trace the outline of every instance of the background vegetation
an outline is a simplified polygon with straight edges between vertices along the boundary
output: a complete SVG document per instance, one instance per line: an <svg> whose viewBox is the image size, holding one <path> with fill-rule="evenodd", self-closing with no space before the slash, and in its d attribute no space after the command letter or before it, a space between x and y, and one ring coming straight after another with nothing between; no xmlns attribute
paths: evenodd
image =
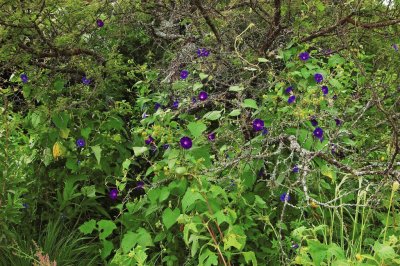
<svg viewBox="0 0 400 266"><path fill-rule="evenodd" d="M399 221L400 135L399 45L400 1L357 0L337 1L313 0L229 1L61 0L1 0L0 8L0 265L323 265L400 265Z"/></svg>

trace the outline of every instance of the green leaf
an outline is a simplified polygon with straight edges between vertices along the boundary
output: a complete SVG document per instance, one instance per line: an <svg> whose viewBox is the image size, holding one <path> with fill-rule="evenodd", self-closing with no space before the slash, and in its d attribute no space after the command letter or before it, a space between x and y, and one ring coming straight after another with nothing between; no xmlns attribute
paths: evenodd
<svg viewBox="0 0 400 266"><path fill-rule="evenodd" d="M246 107L249 108L258 109L258 107L256 101L252 99L245 99L243 104L241 105L246 108Z"/></svg>
<svg viewBox="0 0 400 266"><path fill-rule="evenodd" d="M187 172L187 168L185 167L177 167L175 170L175 172L179 175L185 174Z"/></svg>
<svg viewBox="0 0 400 266"><path fill-rule="evenodd" d="M154 244L152 240L151 236L147 230L143 228L139 228L136 232L137 232L137 238L136 242L139 243L137 244L143 247L152 246L154 246Z"/></svg>
<svg viewBox="0 0 400 266"><path fill-rule="evenodd" d="M268 59L264 58L258 58L258 62L264 63L270 61Z"/></svg>
<svg viewBox="0 0 400 266"><path fill-rule="evenodd" d="M328 65L331 67L336 67L334 66L341 64L343 64L347 61L344 58L337 54L335 54L330 57L328 61Z"/></svg>
<svg viewBox="0 0 400 266"><path fill-rule="evenodd" d="M163 187L159 193L158 200L159 198L159 202L161 202L165 200L169 197L170 193L169 188L167 187Z"/></svg>
<svg viewBox="0 0 400 266"><path fill-rule="evenodd" d="M376 241L373 248L376 253L377 256L383 260L384 260L397 257L396 256L396 253L392 247L388 245L382 244L377 241Z"/></svg>
<svg viewBox="0 0 400 266"><path fill-rule="evenodd" d="M81 129L81 134L83 138L88 139L92 129L89 127Z"/></svg>
<svg viewBox="0 0 400 266"><path fill-rule="evenodd" d="M93 152L95 155L96 159L98 163L99 164L100 164L101 156L101 152L102 150L100 146L96 145L97 146L92 146L91 148Z"/></svg>
<svg viewBox="0 0 400 266"><path fill-rule="evenodd" d="M88 221L83 224L77 229L81 230L79 231L86 235L89 234L91 234L96 227L96 221L93 219L92 219Z"/></svg>
<svg viewBox="0 0 400 266"><path fill-rule="evenodd" d="M201 80L207 79L206 78L210 75L208 75L204 73L200 73L199 76Z"/></svg>
<svg viewBox="0 0 400 266"><path fill-rule="evenodd" d="M99 236L100 240L104 240L111 234L113 230L117 228L113 221L107 220L101 220L97 223L99 228L100 229L98 229L100 233Z"/></svg>
<svg viewBox="0 0 400 266"><path fill-rule="evenodd" d="M134 233L134 232L128 231L130 232L125 233L122 240L121 245L122 250L125 254L127 253L135 246L136 242L137 234Z"/></svg>
<svg viewBox="0 0 400 266"><path fill-rule="evenodd" d="M245 90L244 89L244 87L235 85L234 86L230 86L228 90L231 91L237 92Z"/></svg>
<svg viewBox="0 0 400 266"><path fill-rule="evenodd" d="M204 123L200 122L191 122L190 124L189 122L188 128L193 136L194 138L201 136L201 135L207 128L207 127Z"/></svg>
<svg viewBox="0 0 400 266"><path fill-rule="evenodd" d="M257 266L257 261L255 255L255 253L251 251L249 252L243 252L242 255L244 256L246 263L249 263L251 261L253 266Z"/></svg>
<svg viewBox="0 0 400 266"><path fill-rule="evenodd" d="M310 252L310 254L313 260L315 266L316 265L320 265L327 255L328 246L325 245L320 243L319 241L312 239L307 240L307 241Z"/></svg>
<svg viewBox="0 0 400 266"><path fill-rule="evenodd" d="M341 89L343 88L343 86L337 79L331 78L333 79L329 79L329 82L334 88Z"/></svg>
<svg viewBox="0 0 400 266"><path fill-rule="evenodd" d="M242 228L238 225L233 225L235 226L230 226L223 240L224 244L224 250L226 250L230 248L230 247L234 247L239 250L240 250L244 247L246 242L246 238L247 238Z"/></svg>
<svg viewBox="0 0 400 266"><path fill-rule="evenodd" d="M189 187L186 192L183 198L182 199L182 208L183 212L184 212L198 200L200 200L204 201L204 199L200 193L195 191L192 191L192 189L194 189Z"/></svg>
<svg viewBox="0 0 400 266"><path fill-rule="evenodd" d="M193 86L193 90L195 91L202 88L203 86L203 84L199 82L196 82Z"/></svg>
<svg viewBox="0 0 400 266"><path fill-rule="evenodd" d="M241 111L240 109L236 109L232 110L229 114L229 116L236 116L240 115Z"/></svg>
<svg viewBox="0 0 400 266"><path fill-rule="evenodd" d="M66 129L69 120L69 116L67 112L60 112L62 113L57 113L52 116L52 120L54 124L55 124L57 128L62 129Z"/></svg>
<svg viewBox="0 0 400 266"><path fill-rule="evenodd" d="M101 252L101 257L104 259L108 257L111 253L114 248L113 244L112 242L107 240L102 240L104 241L101 241L103 245L103 248Z"/></svg>
<svg viewBox="0 0 400 266"><path fill-rule="evenodd" d="M125 160L122 164L123 169L128 170L130 165L131 165L132 162L130 161L132 160L126 159Z"/></svg>
<svg viewBox="0 0 400 266"><path fill-rule="evenodd" d="M56 91L57 90L58 92L62 92L61 91L64 87L65 81L61 79L57 79L54 83L54 87Z"/></svg>
<svg viewBox="0 0 400 266"><path fill-rule="evenodd" d="M95 194L96 190L95 185L90 185L92 186L85 186L81 188L81 190L82 194L90 198L96 197L95 196Z"/></svg>
<svg viewBox="0 0 400 266"><path fill-rule="evenodd" d="M165 209L162 215L162 218L163 222L167 229L168 229L173 225L177 222L176 221L180 214L180 212L178 208L176 208L173 210L169 209L171 208L166 208L168 209Z"/></svg>
<svg viewBox="0 0 400 266"><path fill-rule="evenodd" d="M216 120L220 118L221 116L221 112L223 111L212 111L207 113L202 117L209 120Z"/></svg>
<svg viewBox="0 0 400 266"><path fill-rule="evenodd" d="M148 147L133 147L134 154L135 156L139 156L145 152L148 151Z"/></svg>

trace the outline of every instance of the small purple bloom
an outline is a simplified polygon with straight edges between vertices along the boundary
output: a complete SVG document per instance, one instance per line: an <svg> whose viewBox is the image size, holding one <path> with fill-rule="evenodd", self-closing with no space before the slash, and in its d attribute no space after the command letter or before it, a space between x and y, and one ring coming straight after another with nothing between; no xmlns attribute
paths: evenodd
<svg viewBox="0 0 400 266"><path fill-rule="evenodd" d="M313 131L314 136L322 141L323 139L323 133L324 133L322 129L318 127Z"/></svg>
<svg viewBox="0 0 400 266"><path fill-rule="evenodd" d="M23 83L27 83L28 82L28 78L26 74L24 73L20 75L20 77Z"/></svg>
<svg viewBox="0 0 400 266"><path fill-rule="evenodd" d="M196 97L192 97L192 102L193 104L197 102Z"/></svg>
<svg viewBox="0 0 400 266"><path fill-rule="evenodd" d="M264 121L260 119L255 119L253 122L253 129L256 131L261 131L264 127Z"/></svg>
<svg viewBox="0 0 400 266"><path fill-rule="evenodd" d="M143 120L144 119L148 117L150 115L148 115L144 112L142 115Z"/></svg>
<svg viewBox="0 0 400 266"><path fill-rule="evenodd" d="M81 138L80 137L77 141L76 139L76 144L79 148L83 148L85 145L85 140Z"/></svg>
<svg viewBox="0 0 400 266"><path fill-rule="evenodd" d="M166 151L169 147L169 144L164 144L163 147Z"/></svg>
<svg viewBox="0 0 400 266"><path fill-rule="evenodd" d="M268 134L269 133L268 129L264 128L262 132L263 137L264 136Z"/></svg>
<svg viewBox="0 0 400 266"><path fill-rule="evenodd" d="M299 54L299 59L303 61L307 61L309 58L310 57L308 52L303 52Z"/></svg>
<svg viewBox="0 0 400 266"><path fill-rule="evenodd" d="M180 140L180 145L185 149L190 149L192 146L192 140L188 137L184 136L186 137L182 137Z"/></svg>
<svg viewBox="0 0 400 266"><path fill-rule="evenodd" d="M280 201L282 202L286 202L284 201L288 202L290 199L290 195L285 192L286 193L281 194L280 197Z"/></svg>
<svg viewBox="0 0 400 266"><path fill-rule="evenodd" d="M263 173L264 173L264 169L262 168L261 168L258 173L258 177L262 177Z"/></svg>
<svg viewBox="0 0 400 266"><path fill-rule="evenodd" d="M138 181L135 188L133 189L143 189L144 185L144 182L142 181Z"/></svg>
<svg viewBox="0 0 400 266"><path fill-rule="evenodd" d="M98 27L103 27L104 26L104 22L100 19L97 19L96 22Z"/></svg>
<svg viewBox="0 0 400 266"><path fill-rule="evenodd" d="M316 73L314 76L314 78L317 83L321 83L323 80L323 75L319 73Z"/></svg>
<svg viewBox="0 0 400 266"><path fill-rule="evenodd" d="M392 46L397 53L399 49L397 44L393 44Z"/></svg>
<svg viewBox="0 0 400 266"><path fill-rule="evenodd" d="M148 145L154 141L154 139L150 136L149 135L148 139L145 140L145 144Z"/></svg>
<svg viewBox="0 0 400 266"><path fill-rule="evenodd" d="M340 126L342 123L342 121L341 120L336 118L335 120L336 124L336 126Z"/></svg>
<svg viewBox="0 0 400 266"><path fill-rule="evenodd" d="M295 243L291 245L293 246L291 247L294 249L296 249L300 246L296 243Z"/></svg>
<svg viewBox="0 0 400 266"><path fill-rule="evenodd" d="M200 92L198 97L200 101L204 101L208 98L208 94L204 91L202 91Z"/></svg>
<svg viewBox="0 0 400 266"><path fill-rule="evenodd" d="M179 101L177 100L175 101L174 102L172 106L173 109L177 109L179 106Z"/></svg>
<svg viewBox="0 0 400 266"><path fill-rule="evenodd" d="M211 133L208 134L208 138L210 141L214 141L216 136L215 132Z"/></svg>
<svg viewBox="0 0 400 266"><path fill-rule="evenodd" d="M332 98L333 100L337 100L337 95L335 94Z"/></svg>
<svg viewBox="0 0 400 266"><path fill-rule="evenodd" d="M294 102L296 98L296 96L295 95L291 95L288 99L288 103L290 104Z"/></svg>
<svg viewBox="0 0 400 266"><path fill-rule="evenodd" d="M315 117L312 117L312 119L310 121L312 125L312 126L316 127L318 124L318 122Z"/></svg>
<svg viewBox="0 0 400 266"><path fill-rule="evenodd" d="M86 76L83 76L82 79L82 83L86 85L89 85L91 81L91 80L86 78Z"/></svg>
<svg viewBox="0 0 400 266"><path fill-rule="evenodd" d="M197 51L197 55L200 57L208 57L209 53L209 51L204 48L199 48Z"/></svg>
<svg viewBox="0 0 400 266"><path fill-rule="evenodd" d="M180 78L182 79L186 79L188 77L189 73L187 70L182 70L180 74Z"/></svg>
<svg viewBox="0 0 400 266"><path fill-rule="evenodd" d="M114 200L117 199L118 195L118 190L115 188L114 188L110 190L109 195L110 199Z"/></svg>
<svg viewBox="0 0 400 266"><path fill-rule="evenodd" d="M323 94L326 95L328 94L328 87L326 86L322 86L321 91L322 89Z"/></svg>
<svg viewBox="0 0 400 266"><path fill-rule="evenodd" d="M162 106L158 103L159 102L155 103L154 107L155 111L156 111Z"/></svg>
<svg viewBox="0 0 400 266"><path fill-rule="evenodd" d="M292 170L294 173L298 173L299 171L298 165L295 165Z"/></svg>
<svg viewBox="0 0 400 266"><path fill-rule="evenodd" d="M291 86L287 88L286 87L285 92L286 94L290 94L293 90L292 86Z"/></svg>

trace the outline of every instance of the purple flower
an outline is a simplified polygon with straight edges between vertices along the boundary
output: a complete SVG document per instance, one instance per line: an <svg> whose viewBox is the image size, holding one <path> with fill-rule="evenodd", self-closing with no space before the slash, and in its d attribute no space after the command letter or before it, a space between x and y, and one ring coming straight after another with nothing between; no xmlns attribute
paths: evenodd
<svg viewBox="0 0 400 266"><path fill-rule="evenodd" d="M294 249L296 249L300 246L296 243L294 243L294 245L293 243L291 247Z"/></svg>
<svg viewBox="0 0 400 266"><path fill-rule="evenodd" d="M177 100L175 101L174 102L172 106L173 109L177 109L179 106L179 101Z"/></svg>
<svg viewBox="0 0 400 266"><path fill-rule="evenodd" d="M312 117L312 119L310 119L310 121L312 125L312 126L316 127L318 125L318 121L314 118L316 117Z"/></svg>
<svg viewBox="0 0 400 266"><path fill-rule="evenodd" d="M85 140L81 138L80 137L77 141L76 139L76 144L79 148L83 148L85 145Z"/></svg>
<svg viewBox="0 0 400 266"><path fill-rule="evenodd" d="M109 194L109 198L113 200L115 200L118 196L118 190L115 188L114 188L110 190Z"/></svg>
<svg viewBox="0 0 400 266"><path fill-rule="evenodd" d="M144 112L142 115L142 119L144 119L148 117L150 115L148 115Z"/></svg>
<svg viewBox="0 0 400 266"><path fill-rule="evenodd" d="M180 140L180 145L185 149L190 149L192 146L192 140L188 137L184 136L186 137L182 137Z"/></svg>
<svg viewBox="0 0 400 266"><path fill-rule="evenodd" d="M314 78L317 83L321 83L323 80L323 75L319 73L316 73L314 76Z"/></svg>
<svg viewBox="0 0 400 266"><path fill-rule="evenodd" d="M161 106L157 101L154 106L155 111L157 111Z"/></svg>
<svg viewBox="0 0 400 266"><path fill-rule="evenodd" d="M26 74L24 73L20 75L20 77L23 83L27 83L28 82L28 78Z"/></svg>
<svg viewBox="0 0 400 266"><path fill-rule="evenodd" d="M314 136L322 141L323 139L323 133L324 133L322 129L318 127L313 131L313 134Z"/></svg>
<svg viewBox="0 0 400 266"><path fill-rule="evenodd" d="M197 55L200 57L208 57L209 53L209 51L204 48L199 48L197 51Z"/></svg>
<svg viewBox="0 0 400 266"><path fill-rule="evenodd" d="M154 139L150 136L149 135L148 139L145 140L145 144L148 145L154 141Z"/></svg>
<svg viewBox="0 0 400 266"><path fill-rule="evenodd" d="M299 171L298 165L295 165L292 170L294 173L298 173Z"/></svg>
<svg viewBox="0 0 400 266"><path fill-rule="evenodd" d="M326 86L322 86L322 88L321 89L324 95L328 94L328 87Z"/></svg>
<svg viewBox="0 0 400 266"><path fill-rule="evenodd" d="M261 168L258 173L258 177L262 177L264 172L264 168Z"/></svg>
<svg viewBox="0 0 400 266"><path fill-rule="evenodd" d="M262 132L262 134L263 136L267 135L269 131L268 131L265 127Z"/></svg>
<svg viewBox="0 0 400 266"><path fill-rule="evenodd" d="M208 94L204 91L202 91L200 92L198 97L200 101L204 101L208 98Z"/></svg>
<svg viewBox="0 0 400 266"><path fill-rule="evenodd" d="M393 44L392 46L397 53L399 49L397 44Z"/></svg>
<svg viewBox="0 0 400 266"><path fill-rule="evenodd" d="M163 147L166 151L169 147L169 144L164 144Z"/></svg>
<svg viewBox="0 0 400 266"><path fill-rule="evenodd" d="M133 189L143 189L144 185L144 182L142 181L138 181L135 188Z"/></svg>
<svg viewBox="0 0 400 266"><path fill-rule="evenodd" d="M215 132L211 133L208 134L208 138L210 141L214 141L216 136Z"/></svg>
<svg viewBox="0 0 400 266"><path fill-rule="evenodd" d="M103 27L104 26L104 22L100 19L97 19L96 22L98 27Z"/></svg>
<svg viewBox="0 0 400 266"><path fill-rule="evenodd" d="M187 70L182 70L180 74L180 78L182 79L186 79L188 77L189 73Z"/></svg>
<svg viewBox="0 0 400 266"><path fill-rule="evenodd" d="M192 97L192 102L193 104L197 102L196 97Z"/></svg>
<svg viewBox="0 0 400 266"><path fill-rule="evenodd" d="M335 120L336 124L336 126L340 126L342 123L342 121L341 120L336 118Z"/></svg>
<svg viewBox="0 0 400 266"><path fill-rule="evenodd" d="M288 103L290 104L294 102L296 98L296 96L295 95L291 95L288 99Z"/></svg>
<svg viewBox="0 0 400 266"><path fill-rule="evenodd" d="M253 122L253 129L256 131L261 131L264 127L264 121L260 119L255 119Z"/></svg>
<svg viewBox="0 0 400 266"><path fill-rule="evenodd" d="M82 79L82 83L86 85L89 85L91 81L91 80L86 78L86 76L83 76Z"/></svg>
<svg viewBox="0 0 400 266"><path fill-rule="evenodd" d="M285 92L286 94L290 94L293 90L292 86L291 86L287 88L286 87Z"/></svg>
<svg viewBox="0 0 400 266"><path fill-rule="evenodd" d="M338 99L337 98L337 95L336 94L331 98L334 100Z"/></svg>
<svg viewBox="0 0 400 266"><path fill-rule="evenodd" d="M303 52L299 54L299 59L303 61L307 61L309 58L310 57L308 52Z"/></svg>
<svg viewBox="0 0 400 266"><path fill-rule="evenodd" d="M280 201L282 202L286 202L284 201L288 202L290 199L290 195L285 192L286 193L281 194L280 197Z"/></svg>

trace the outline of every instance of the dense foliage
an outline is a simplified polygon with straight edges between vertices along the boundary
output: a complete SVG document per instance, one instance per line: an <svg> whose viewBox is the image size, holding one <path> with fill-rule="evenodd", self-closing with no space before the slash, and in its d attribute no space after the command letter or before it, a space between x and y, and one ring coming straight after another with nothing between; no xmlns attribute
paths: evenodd
<svg viewBox="0 0 400 266"><path fill-rule="evenodd" d="M331 265L400 265L399 192L400 170L399 153L400 122L399 46L400 1L355 0L337 1L312 0L234 1L54 0L5 0L0 3L0 265Z"/></svg>

